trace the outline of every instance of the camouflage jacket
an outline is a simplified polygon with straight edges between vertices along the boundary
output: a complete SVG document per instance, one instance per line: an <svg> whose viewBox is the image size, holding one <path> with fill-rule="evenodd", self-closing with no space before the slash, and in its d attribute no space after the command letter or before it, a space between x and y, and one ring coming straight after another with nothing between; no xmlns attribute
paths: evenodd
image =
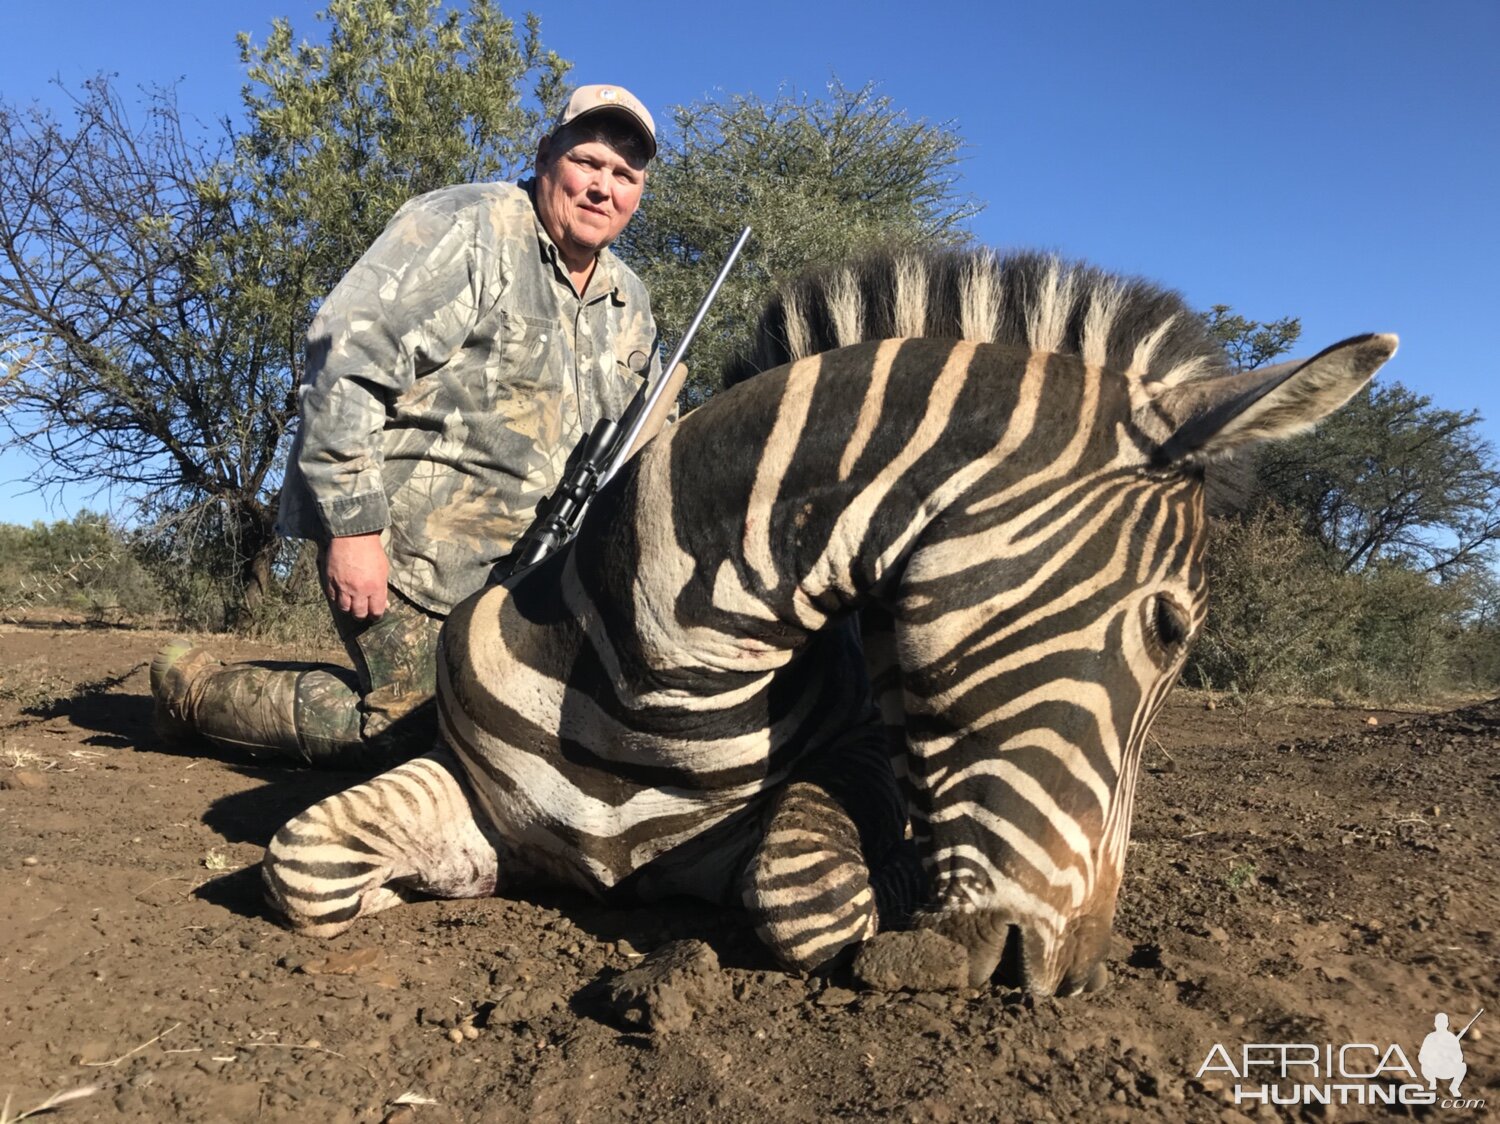
<svg viewBox="0 0 1500 1124"><path fill-rule="evenodd" d="M306 375L299 393L300 419L281 500L278 524L282 534L315 540L381 530L391 565L389 584L427 610L443 614L483 585L492 566L527 527L539 502L554 488L575 442L602 416L619 417L645 380L661 377L656 332L645 287L609 250L602 251L586 292L580 299L533 207L530 186L492 183L445 188L409 201L328 297L308 330Z"/></svg>

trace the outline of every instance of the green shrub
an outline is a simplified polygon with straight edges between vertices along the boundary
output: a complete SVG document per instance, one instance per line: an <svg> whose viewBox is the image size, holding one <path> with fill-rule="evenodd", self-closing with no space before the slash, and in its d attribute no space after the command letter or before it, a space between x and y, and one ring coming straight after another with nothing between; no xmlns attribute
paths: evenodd
<svg viewBox="0 0 1500 1124"><path fill-rule="evenodd" d="M1451 662L1462 627L1462 618L1468 602L1459 583L1440 583L1401 565L1381 564L1359 574L1361 598L1356 629L1360 652L1352 689L1359 695L1374 698L1423 697L1450 689L1456 684Z"/></svg>
<svg viewBox="0 0 1500 1124"><path fill-rule="evenodd" d="M1494 643L1500 632L1500 611L1481 615L1476 609L1484 586L1479 576L1467 575L1445 582L1393 560L1346 573L1339 558L1307 534L1296 517L1271 504L1243 519L1214 519L1206 558L1211 598L1207 621L1183 677L1191 685L1242 693L1364 699L1419 698L1457 690L1493 690L1500 682L1500 657Z"/></svg>
<svg viewBox="0 0 1500 1124"><path fill-rule="evenodd" d="M85 511L71 520L45 524L37 521L30 526L0 525L0 610L13 618L39 606L83 613L91 620L113 623L144 619L160 612L161 590L142 564L133 539L105 517Z"/></svg>
<svg viewBox="0 0 1500 1124"><path fill-rule="evenodd" d="M1358 601L1357 582L1333 571L1322 549L1301 531L1296 521L1284 511L1269 507L1245 520L1215 519L1206 559L1211 597L1207 621L1188 664L1184 681L1194 685L1239 692L1328 696L1349 680L1357 646L1353 630L1354 608Z"/></svg>

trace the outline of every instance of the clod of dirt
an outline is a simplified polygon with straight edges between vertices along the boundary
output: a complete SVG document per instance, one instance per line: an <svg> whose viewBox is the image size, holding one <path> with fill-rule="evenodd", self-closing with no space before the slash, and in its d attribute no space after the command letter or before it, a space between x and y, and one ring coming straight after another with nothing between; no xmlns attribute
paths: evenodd
<svg viewBox="0 0 1500 1124"><path fill-rule="evenodd" d="M27 770L16 770L5 776L0 776L0 789L24 791L45 791L48 787L47 780L41 773Z"/></svg>
<svg viewBox="0 0 1500 1124"><path fill-rule="evenodd" d="M904 989L918 991L957 990L966 987L968 982L967 951L961 946L934 930L916 930L879 933L864 944L856 956L853 965L854 978L865 987L877 991L895 991Z"/></svg>
<svg viewBox="0 0 1500 1124"><path fill-rule="evenodd" d="M487 1020L492 1024L520 1024L529 1022L566 1006L562 997L553 992L543 989L534 990L508 989L492 998Z"/></svg>
<svg viewBox="0 0 1500 1124"><path fill-rule="evenodd" d="M668 943L655 950L640 964L607 983L605 994L609 1009L627 1026L658 1032L665 1032L687 1028L696 1012L711 1010L728 999L729 990L714 951L701 941L683 940Z"/></svg>

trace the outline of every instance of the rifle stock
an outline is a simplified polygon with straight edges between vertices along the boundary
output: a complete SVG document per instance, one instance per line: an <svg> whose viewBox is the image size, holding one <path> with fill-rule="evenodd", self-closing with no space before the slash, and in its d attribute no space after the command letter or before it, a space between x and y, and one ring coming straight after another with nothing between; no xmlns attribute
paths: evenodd
<svg viewBox="0 0 1500 1124"><path fill-rule="evenodd" d="M661 395L655 401L646 416L645 424L640 430L633 444L626 453L625 461L629 461L661 430L678 398L688 372L685 364L679 363L667 378L667 383Z"/></svg>

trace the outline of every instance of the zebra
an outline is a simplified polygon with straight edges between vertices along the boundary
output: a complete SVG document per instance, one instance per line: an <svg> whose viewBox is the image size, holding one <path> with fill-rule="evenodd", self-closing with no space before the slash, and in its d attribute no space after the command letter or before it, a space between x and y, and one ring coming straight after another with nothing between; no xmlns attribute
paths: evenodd
<svg viewBox="0 0 1500 1124"><path fill-rule="evenodd" d="M310 808L274 835L262 867L271 905L296 929L324 937L412 895L475 896L537 880L639 902L684 892L742 908L773 954L794 971L837 963L883 928L928 927L966 949L971 986L997 981L1047 995L1099 986L1121 881L1143 741L1205 618L1203 466L1242 447L1303 431L1348 400L1396 350L1394 335L1358 335L1305 360L1239 374L1180 296L1151 284L1040 254L896 251L812 273L783 288L766 306L747 358L726 374L731 386L662 434L599 497L570 549L463 602L443 628L439 661L440 744L430 753Z"/></svg>

